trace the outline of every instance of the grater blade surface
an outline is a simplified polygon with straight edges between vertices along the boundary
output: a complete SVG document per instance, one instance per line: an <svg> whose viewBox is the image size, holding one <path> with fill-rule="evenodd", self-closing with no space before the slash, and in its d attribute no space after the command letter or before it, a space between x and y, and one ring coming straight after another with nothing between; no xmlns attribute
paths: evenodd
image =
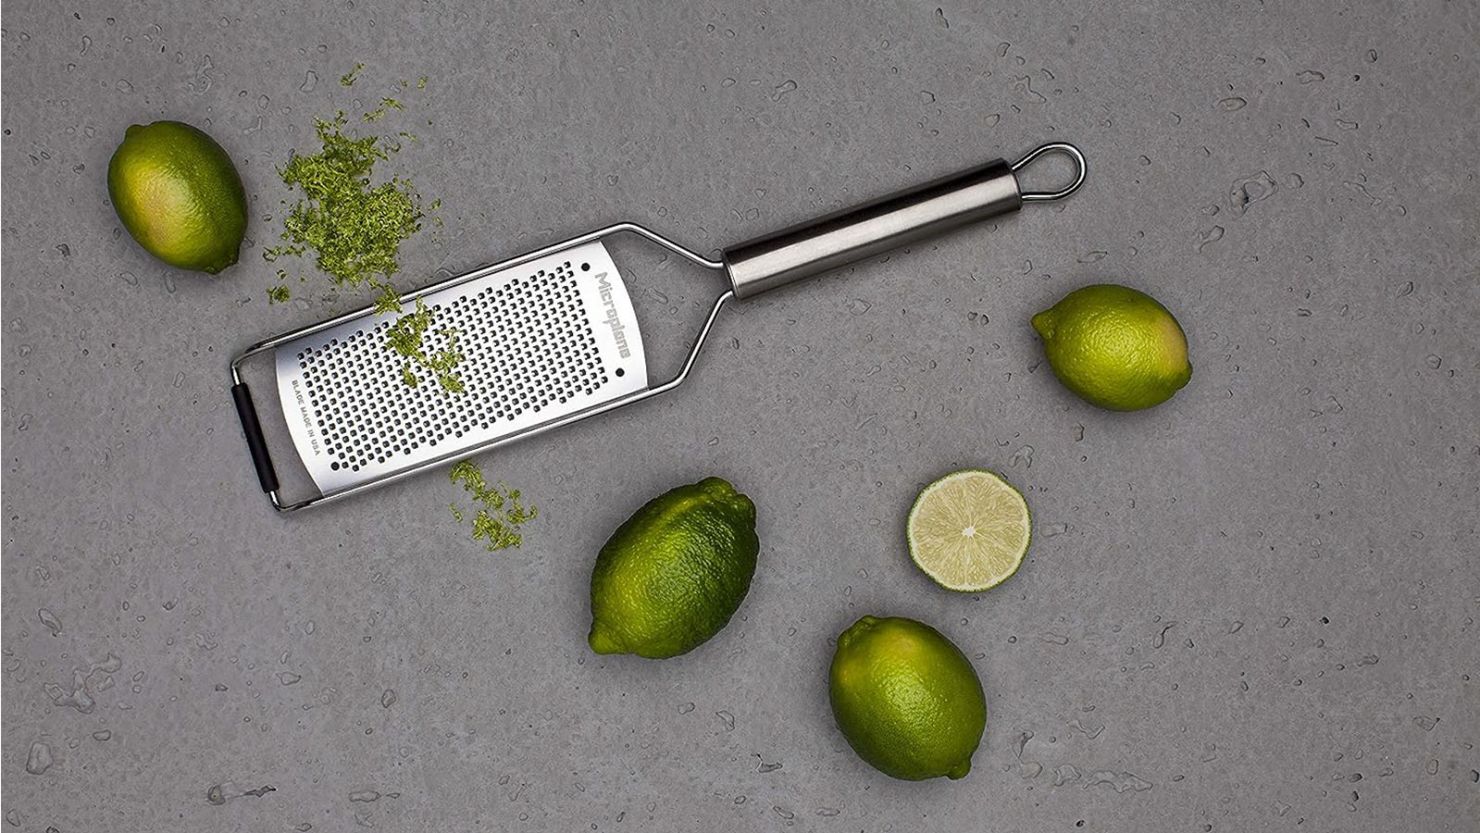
<svg viewBox="0 0 1480 833"><path fill-rule="evenodd" d="M560 250L539 259L491 272L422 296L435 318L425 337L428 353L447 345L439 329L455 329L458 349L465 357L455 370L466 387L462 393L447 393L431 378L411 388L401 379L402 358L386 347L386 332L398 316L368 312L338 325L279 345L274 352L279 400L296 451L317 488L326 496L431 462L452 459L487 442L648 388L643 342L624 281L601 240Z"/></svg>

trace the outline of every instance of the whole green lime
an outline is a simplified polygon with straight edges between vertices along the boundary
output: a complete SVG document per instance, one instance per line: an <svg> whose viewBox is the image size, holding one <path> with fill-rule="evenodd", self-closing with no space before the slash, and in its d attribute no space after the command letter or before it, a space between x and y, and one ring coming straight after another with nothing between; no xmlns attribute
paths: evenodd
<svg viewBox="0 0 1480 833"><path fill-rule="evenodd" d="M109 161L108 192L118 216L129 233L145 250L171 266L214 274L236 263L247 224L246 196L239 176L227 152L208 135L189 125L174 121L159 121L146 126L132 125L125 132L125 138Z"/></svg>
<svg viewBox="0 0 1480 833"><path fill-rule="evenodd" d="M686 653L713 637L726 625L747 594L756 567L759 543L755 530L755 505L723 479L711 477L690 485L677 487L649 501L617 529L600 551L591 578L592 625L587 641L598 654L630 653L650 658L667 658Z"/></svg>
<svg viewBox="0 0 1480 833"><path fill-rule="evenodd" d="M913 619L864 616L839 636L830 671L830 700L835 719L846 740L863 760L889 776L906 780L922 780L942 776L957 780L967 775L986 726L986 704L980 680L966 656L940 632Z"/></svg>
<svg viewBox="0 0 1480 833"><path fill-rule="evenodd" d="M1160 303L1142 292L1121 285L1097 284L1074 290L1052 307L1032 317L1031 324L1042 339L1050 366L1063 384L1086 401L1106 409L1122 411L1141 410L1162 403L1187 384L1192 374L1186 337L1175 317Z"/></svg>

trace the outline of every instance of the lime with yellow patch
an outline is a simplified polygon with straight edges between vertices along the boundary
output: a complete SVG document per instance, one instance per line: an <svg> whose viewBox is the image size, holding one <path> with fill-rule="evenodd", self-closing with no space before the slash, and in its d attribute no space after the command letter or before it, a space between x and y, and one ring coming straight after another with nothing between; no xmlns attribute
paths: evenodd
<svg viewBox="0 0 1480 833"><path fill-rule="evenodd" d="M908 618L863 616L839 636L829 672L829 700L836 722L848 743L863 760L887 775L904 780L916 781L943 776L956 781L969 773L973 756L983 737L987 715L984 692L978 674L960 648L932 627Z"/></svg>
<svg viewBox="0 0 1480 833"><path fill-rule="evenodd" d="M1019 491L991 471L971 469L951 473L930 484L918 496L907 517L906 534L910 555L915 564L942 588L964 592L980 592L996 586L1017 572L1028 550L1031 536L1031 516L1025 500Z"/></svg>
<svg viewBox="0 0 1480 833"><path fill-rule="evenodd" d="M110 160L107 179L110 199L126 230L145 250L171 266L214 274L236 263L247 224L246 196L237 170L225 150L208 135L189 125L174 121L159 121L146 126L132 125L126 129L124 139Z"/></svg>
<svg viewBox="0 0 1480 833"><path fill-rule="evenodd" d="M1034 315L1030 323L1043 341L1048 361L1058 379L1073 392L1090 403L1109 410L1131 411L1149 408L1166 401L1189 382L1192 373L1186 337L1176 318L1160 302L1141 292L1121 285L1096 284L1073 291L1050 308Z"/></svg>

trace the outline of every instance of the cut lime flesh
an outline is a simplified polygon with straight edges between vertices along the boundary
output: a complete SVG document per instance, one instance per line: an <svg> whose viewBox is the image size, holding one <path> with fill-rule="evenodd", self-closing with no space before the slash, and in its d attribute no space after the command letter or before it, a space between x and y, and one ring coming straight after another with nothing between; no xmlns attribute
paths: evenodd
<svg viewBox="0 0 1480 833"><path fill-rule="evenodd" d="M1028 549L1031 534L1029 509L1021 493L997 475L985 470L962 470L945 476L926 487L919 495L909 513L906 532L910 556L918 567L944 588L964 592L979 592L998 585L1017 572Z"/></svg>

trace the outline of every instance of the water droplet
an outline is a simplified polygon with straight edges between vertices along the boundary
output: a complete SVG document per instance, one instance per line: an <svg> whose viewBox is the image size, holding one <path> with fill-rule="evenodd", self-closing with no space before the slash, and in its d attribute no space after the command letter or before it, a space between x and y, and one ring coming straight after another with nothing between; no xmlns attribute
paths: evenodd
<svg viewBox="0 0 1480 833"><path fill-rule="evenodd" d="M1076 719L1069 724L1071 730L1084 734L1088 739L1093 740L1097 738L1102 732L1106 726L1102 725L1088 727L1084 726L1079 719Z"/></svg>
<svg viewBox="0 0 1480 833"><path fill-rule="evenodd" d="M1229 205L1235 215L1240 216L1253 204L1268 198L1277 190L1277 185L1266 171L1260 171L1255 175L1235 180L1229 190Z"/></svg>
<svg viewBox="0 0 1480 833"><path fill-rule="evenodd" d="M1372 63L1377 62L1379 54L1377 50L1373 49L1369 49L1366 54L1367 62Z"/></svg>
<svg viewBox="0 0 1480 833"><path fill-rule="evenodd" d="M1055 770L1053 786L1057 787L1080 780L1081 775L1080 769L1071 764L1065 764L1057 767Z"/></svg>
<svg viewBox="0 0 1480 833"><path fill-rule="evenodd" d="M1164 624L1158 632L1153 638L1152 645L1153 649L1158 649L1164 646L1165 642L1166 633L1177 624L1174 620Z"/></svg>
<svg viewBox="0 0 1480 833"><path fill-rule="evenodd" d="M1338 119L1335 122L1338 127L1344 130L1355 130L1359 126L1357 122Z"/></svg>
<svg viewBox="0 0 1480 833"><path fill-rule="evenodd" d="M1224 237L1225 229L1221 226L1215 225L1206 231L1199 233L1196 249L1200 252L1207 246L1220 240Z"/></svg>
<svg viewBox="0 0 1480 833"><path fill-rule="evenodd" d="M692 702L686 702L679 705L677 708L678 714L687 714L693 712L697 706Z"/></svg>
<svg viewBox="0 0 1480 833"><path fill-rule="evenodd" d="M21 817L18 811L14 809L11 809L6 812L5 817L6 822L13 826L19 826L21 823Z"/></svg>
<svg viewBox="0 0 1480 833"><path fill-rule="evenodd" d="M1023 779L1028 780L1035 778L1042 773L1043 768L1040 763L1033 761L1020 763L1019 774Z"/></svg>
<svg viewBox="0 0 1480 833"><path fill-rule="evenodd" d="M387 688L383 692L380 699L380 702L383 708L389 708L397 702L398 696L394 689Z"/></svg>
<svg viewBox="0 0 1480 833"><path fill-rule="evenodd" d="M1117 772L1109 770L1100 770L1092 773L1085 781L1084 788L1088 789L1095 786L1104 785L1110 786L1116 793L1124 793L1128 791L1143 791L1151 789L1153 785L1129 772Z"/></svg>
<svg viewBox="0 0 1480 833"><path fill-rule="evenodd" d="M115 83L115 88L118 92L127 94L132 92L133 86L129 81L121 79Z"/></svg>
<svg viewBox="0 0 1480 833"><path fill-rule="evenodd" d="M88 36L84 35L81 39L81 47L78 54L81 55L86 54L92 43L92 39Z"/></svg>
<svg viewBox="0 0 1480 833"><path fill-rule="evenodd" d="M1414 724L1427 731L1432 731L1436 726L1440 718L1427 716L1417 716L1413 718Z"/></svg>
<svg viewBox="0 0 1480 833"><path fill-rule="evenodd" d="M1052 644L1059 645L1067 645L1070 640L1068 636L1046 631L1041 637L1042 641Z"/></svg>
<svg viewBox="0 0 1480 833"><path fill-rule="evenodd" d="M31 745L25 765L25 771L36 776L45 773L54 763L50 746L45 743L38 741Z"/></svg>
<svg viewBox="0 0 1480 833"><path fill-rule="evenodd" d="M840 810L835 808L827 807L819 807L816 811L816 815L823 817L834 817L840 814Z"/></svg>
<svg viewBox="0 0 1480 833"><path fill-rule="evenodd" d="M1325 75L1319 71L1311 70L1304 70L1296 74L1296 79L1302 84L1309 84L1319 82L1325 80Z"/></svg>
<svg viewBox="0 0 1480 833"><path fill-rule="evenodd" d="M735 726L735 718L733 714L726 710L720 710L715 713L723 725L726 732L732 731Z"/></svg>
<svg viewBox="0 0 1480 833"><path fill-rule="evenodd" d="M1031 82L1031 76L1024 76L1016 77L1012 82L1010 86L1024 98L1039 103L1043 103L1047 102L1047 98L1040 93L1032 89Z"/></svg>
<svg viewBox="0 0 1480 833"><path fill-rule="evenodd" d="M1021 463L1024 468L1031 468L1033 461L1033 457L1035 450L1033 446L1029 445L1024 445L1015 452L1010 461L1010 467L1016 468Z"/></svg>
<svg viewBox="0 0 1480 833"><path fill-rule="evenodd" d="M264 94L257 99L257 106L259 110L266 110L270 103L270 98Z"/></svg>
<svg viewBox="0 0 1480 833"><path fill-rule="evenodd" d="M1426 364L1432 369L1439 369L1442 364L1442 358L1436 355L1431 354L1426 357Z"/></svg>
<svg viewBox="0 0 1480 833"><path fill-rule="evenodd" d="M1289 173L1286 181L1288 186L1294 189L1298 189L1304 186L1304 180L1302 176L1296 173Z"/></svg>
<svg viewBox="0 0 1480 833"><path fill-rule="evenodd" d="M70 257L71 253L70 246L65 242L54 247L63 258Z"/></svg>
<svg viewBox="0 0 1480 833"><path fill-rule="evenodd" d="M282 685L287 686L293 685L301 681L302 677L298 674L284 671L277 674L278 679Z"/></svg>
<svg viewBox="0 0 1480 833"><path fill-rule="evenodd" d="M1237 111L1245 107L1248 102L1243 97L1227 97L1218 101L1216 105L1217 109L1227 112Z"/></svg>
<svg viewBox="0 0 1480 833"><path fill-rule="evenodd" d="M50 630L53 636L59 635L62 629L62 624L59 618L50 610L46 608L40 608L38 611L38 617L41 623Z"/></svg>
<svg viewBox="0 0 1480 833"><path fill-rule="evenodd" d="M784 95L797 89L797 83L793 80L787 80L775 87L771 97L773 102L779 102Z"/></svg>
<svg viewBox="0 0 1480 833"><path fill-rule="evenodd" d="M1435 759L1430 759L1425 766L1426 772L1430 775L1436 775L1439 768L1439 762ZM28 766L28 772L29 770L29 764Z"/></svg>
<svg viewBox="0 0 1480 833"><path fill-rule="evenodd" d="M871 308L871 304L861 299L855 298L848 301L846 306L849 312L854 315L862 315L868 312Z"/></svg>
<svg viewBox="0 0 1480 833"><path fill-rule="evenodd" d="M317 73L312 70L308 70L305 74L304 79L299 88L300 92L311 92L316 88L319 79Z"/></svg>
<svg viewBox="0 0 1480 833"><path fill-rule="evenodd" d="M795 818L795 813L778 805L774 805L772 809L776 814L784 819L790 820Z"/></svg>
<svg viewBox="0 0 1480 833"><path fill-rule="evenodd" d="M380 792L373 790L360 790L350 792L348 796L349 801L366 803L378 801L381 797Z"/></svg>
<svg viewBox="0 0 1480 833"><path fill-rule="evenodd" d="M1099 261L1109 254L1105 251L1097 250L1086 253L1078 259L1078 263L1091 263Z"/></svg>
<svg viewBox="0 0 1480 833"><path fill-rule="evenodd" d="M1023 730L1016 735L1010 744L1016 758L1021 761L1022 754L1028 742L1034 737L1034 733L1030 730Z"/></svg>
<svg viewBox="0 0 1480 833"><path fill-rule="evenodd" d="M215 80L209 75L214 66L210 56L207 54L202 56L195 69L193 82L190 87L198 94L202 94L210 90Z"/></svg>
<svg viewBox="0 0 1480 833"><path fill-rule="evenodd" d="M105 730L100 730L92 733L92 738L100 742L105 742L111 739L112 734L111 730Z"/></svg>
<svg viewBox="0 0 1480 833"><path fill-rule="evenodd" d="M1069 525L1064 523L1045 524L1041 533L1043 537L1048 538L1054 537L1065 533L1069 530Z"/></svg>

